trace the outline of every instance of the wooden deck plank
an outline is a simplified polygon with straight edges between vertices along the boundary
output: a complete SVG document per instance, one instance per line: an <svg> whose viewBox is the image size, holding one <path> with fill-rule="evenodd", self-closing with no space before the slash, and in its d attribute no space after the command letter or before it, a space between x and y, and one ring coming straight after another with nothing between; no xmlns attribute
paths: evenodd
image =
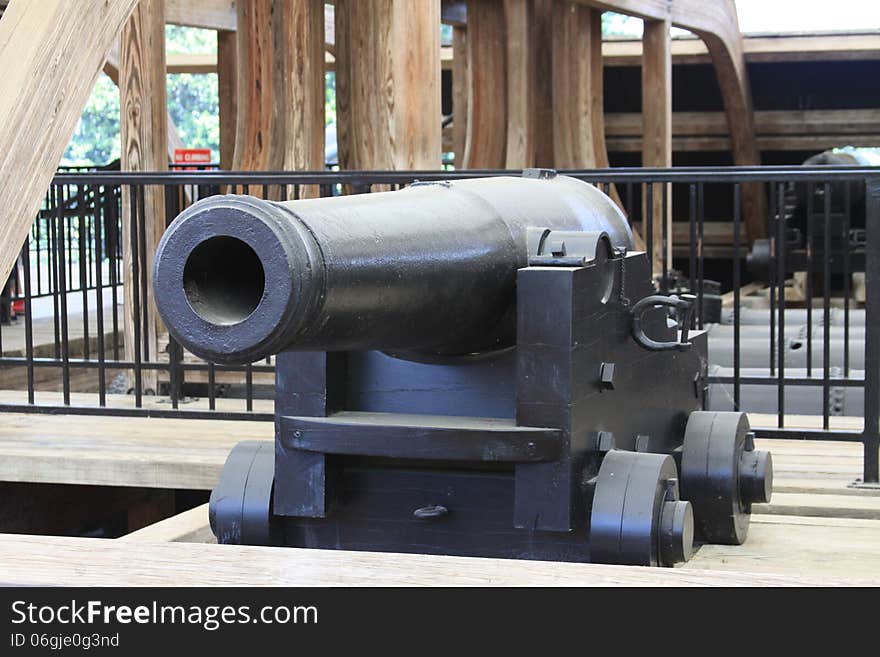
<svg viewBox="0 0 880 657"><path fill-rule="evenodd" d="M460 575L450 575L451 567L426 565L440 583L570 583L569 576L584 583L725 584L795 583L798 576L875 578L880 577L880 491L857 491L846 487L861 471L861 447L856 444L814 441L758 440L758 447L773 451L776 473L773 503L756 507L749 539L744 546L704 546L685 568L673 571L688 573L707 570L777 573L746 581L737 573L728 579L670 580L658 574L643 581L632 573L643 569L627 569L620 574L571 564L513 565L522 562L471 560ZM241 439L272 439L273 427L271 422L38 415L8 413L0 424L0 480L174 488L210 489L215 483L230 448ZM18 570L32 539L25 537L16 547L0 536L0 562L6 563L6 554L20 554L9 571L18 575L10 583L103 583L161 584L201 583L200 577L211 578L210 583L250 584L329 583L334 567L346 568L347 558L304 550L259 552L273 549L200 545L192 552L178 551L212 539L207 524L207 511L204 505L130 535L118 543L136 542L143 545L159 542L188 541L189 545L158 552L153 564L132 574L121 548L94 551L79 543L36 548L38 567ZM331 583L431 583L429 575L418 575L409 555L393 555L390 567L376 555L356 555L352 563L375 569L369 574L345 574ZM76 565L82 576L65 579L40 557L56 548ZM166 563L180 564L180 572L161 568ZM203 551L209 548L232 551L226 552Z"/></svg>
<svg viewBox="0 0 880 657"><path fill-rule="evenodd" d="M784 576L820 573L822 577L880 581L880 551L875 550L880 540L880 521L873 519L810 517L778 515L755 515L752 520L748 541L742 546L704 545L691 561L678 567L685 570L741 571L753 574L764 573ZM202 505L184 513L128 535L119 540L136 541L143 543L168 541L198 543L215 543L208 526L207 505Z"/></svg>
<svg viewBox="0 0 880 657"><path fill-rule="evenodd" d="M87 326L91 355L95 355L97 351L97 309L93 298L89 298L88 322L82 311L70 311L67 316L67 325L70 356L81 355ZM33 348L35 357L53 357L55 347L55 322L52 316L35 317L32 323ZM25 326L25 318L21 317L12 323L2 326L2 356L7 357L24 357L26 353ZM113 335L111 321L113 310L112 302L105 301L103 312L105 320L105 345L113 345ZM118 338L121 345L122 335L120 330ZM74 297L75 293L70 293L70 298ZM109 290L104 293L110 297ZM106 271L105 276L109 275Z"/></svg>
<svg viewBox="0 0 880 657"><path fill-rule="evenodd" d="M37 483L63 483L205 489L213 487L230 449L240 440L273 439L272 422L43 415L7 413L0 424L0 481L25 481ZM848 502L844 497L878 497L880 492L847 488L861 474L861 446L853 443L779 440L758 440L759 449L770 449L774 457L776 499L790 507L791 499L778 495L814 493L834 496L833 502L843 505L844 515L859 516L859 502ZM165 399L144 397L145 403L166 409L170 406ZM229 404L229 409L241 404L241 400L218 400L218 405ZM130 398L122 397L121 401L110 398L110 406ZM270 402L265 402L266 412L271 409Z"/></svg>
<svg viewBox="0 0 880 657"><path fill-rule="evenodd" d="M0 563L4 564L0 585L136 586L239 585L306 586L472 586L616 586L776 586L799 585L880 584L875 573L859 578L835 578L825 575L812 577L801 574L781 575L756 572L717 572L700 568L672 569L420 555L180 543L138 543L97 539L0 534Z"/></svg>
<svg viewBox="0 0 880 657"><path fill-rule="evenodd" d="M42 415L9 413L4 415L0 433L0 481L134 486L207 490L213 487L228 453L236 443L242 440L272 439L273 427L271 422L207 420L175 420L140 418Z"/></svg>
<svg viewBox="0 0 880 657"><path fill-rule="evenodd" d="M208 514L208 504L206 503L193 508L125 535L117 539L122 541L144 543L171 542L209 543L217 543L210 528Z"/></svg>
<svg viewBox="0 0 880 657"><path fill-rule="evenodd" d="M876 520L837 518L809 519L787 516L754 516L747 541L742 546L706 545L700 548L692 560L680 568L687 570L707 569L773 573L797 575L808 573L831 577L847 577L877 579L880 575L880 521Z"/></svg>
<svg viewBox="0 0 880 657"><path fill-rule="evenodd" d="M246 411L246 400L239 398L215 397L215 407L217 411L242 413ZM114 394L106 394L105 407L117 409L135 409L135 399L134 395ZM78 407L99 408L99 398L97 393L89 392L71 392L71 406ZM58 391L36 391L35 396L35 406L63 406L63 393ZM142 395L142 408L161 410L172 410L171 399L165 395ZM179 401L179 411L209 411L209 399L205 397L187 397ZM27 404L27 390L0 390L0 404ZM274 401L266 399L253 399L253 411L257 413L274 413ZM97 372L91 374L97 387Z"/></svg>

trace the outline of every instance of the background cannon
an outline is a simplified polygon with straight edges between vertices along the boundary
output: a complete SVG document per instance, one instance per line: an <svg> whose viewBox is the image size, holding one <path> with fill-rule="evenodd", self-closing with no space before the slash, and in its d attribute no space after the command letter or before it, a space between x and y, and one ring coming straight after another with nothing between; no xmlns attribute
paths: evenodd
<svg viewBox="0 0 880 657"><path fill-rule="evenodd" d="M752 502L768 501L773 471L768 453L756 452L743 414L702 412L706 389L706 334L680 329L689 324L687 299L656 296L646 255L635 251L625 219L610 199L589 185L545 171L529 171L523 176L420 185L398 192L284 203L223 196L195 204L175 221L162 240L154 269L157 303L170 332L189 350L218 361L244 362L276 353L275 444L241 442L230 455L210 504L212 527L220 542L660 565L688 559L696 540L739 543L745 539Z"/></svg>

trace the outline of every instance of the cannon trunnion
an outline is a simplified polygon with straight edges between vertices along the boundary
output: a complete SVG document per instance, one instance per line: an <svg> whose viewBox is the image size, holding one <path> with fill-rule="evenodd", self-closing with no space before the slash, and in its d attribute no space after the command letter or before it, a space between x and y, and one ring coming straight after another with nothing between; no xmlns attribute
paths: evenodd
<svg viewBox="0 0 880 657"><path fill-rule="evenodd" d="M655 296L647 257L633 250L627 222L608 198L584 183L548 172L527 172L523 178L497 178L415 186L406 190L353 197L276 203L241 197L208 199L193 206L174 222L161 244L153 276L159 310L173 335L196 354L235 363L276 353L275 443L242 442L232 451L210 501L211 526L219 542L669 566L690 557L695 541L741 543L746 537L751 503L768 501L773 474L769 454L755 450L744 414L702 412L706 386L706 334L688 331L688 300ZM236 271L235 254L242 255L245 275L236 279L215 265Z"/></svg>

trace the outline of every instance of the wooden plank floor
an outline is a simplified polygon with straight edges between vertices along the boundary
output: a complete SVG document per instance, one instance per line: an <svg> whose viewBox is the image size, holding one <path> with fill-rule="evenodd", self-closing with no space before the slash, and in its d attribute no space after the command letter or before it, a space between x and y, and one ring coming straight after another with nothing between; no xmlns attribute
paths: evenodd
<svg viewBox="0 0 880 657"><path fill-rule="evenodd" d="M880 520L864 520L829 516L814 517L755 514L752 519L748 540L743 546L707 545L700 547L693 559L679 568L691 570L720 570L800 576L804 575L880 582ZM119 540L146 543L169 542L216 543L208 522L208 505L205 504L149 526L123 537Z"/></svg>
<svg viewBox="0 0 880 657"><path fill-rule="evenodd" d="M216 481L229 450L240 440L272 440L272 422L77 416L6 413L0 423L0 481L14 481L211 489ZM792 508L805 508L804 499L792 496L814 493L831 496L880 498L880 491L852 489L847 486L861 475L862 446L854 443L784 440L758 440L759 447L771 450L774 458L775 482L773 506L778 507L778 513L792 515ZM873 502L833 500L833 506L850 505L854 517L865 517L865 509L871 510ZM237 404L240 400L217 400L221 403Z"/></svg>
<svg viewBox="0 0 880 657"><path fill-rule="evenodd" d="M856 579L880 584L880 490L853 489L848 485L861 475L862 446L854 443L781 440L761 440L758 447L772 450L775 470L774 495L771 504L756 506L748 542L742 546L703 546L691 561L674 572L712 571L708 579L661 579L616 579L618 575L593 570L571 571L585 583L711 583L719 571L732 571L730 584L748 583L742 573L752 573L756 583L796 582L799 576L823 580ZM240 440L272 440L273 423L227 421L4 414L0 426L0 481L118 485L170 488L210 489L216 481L229 450ZM315 551L294 551L256 561L251 569L237 560L251 559L253 548L199 545L189 562L183 547L156 552L156 567L144 566L130 583L174 583L162 579L160 564L183 558L182 565L204 559L225 569L219 579L233 583L325 583L328 571L335 557L309 556ZM73 539L1 538L0 564L20 550L48 555L55 550L82 565L82 571L102 581L100 564L116 575L115 583L127 583L121 571L127 554L123 548L107 548L95 553L94 567L87 563L89 552ZM124 542L154 545L177 541L211 541L204 506L130 535ZM520 566L501 561L509 567L490 565L485 573L452 575L448 583L555 583L551 565ZM428 583L411 573L409 557L393 558L399 583ZM47 581L23 562L22 578L35 583ZM378 565L375 583L387 582L391 574ZM181 575L182 581L198 581L199 574ZM352 563L360 564L375 557L357 556ZM437 576L447 576L447 571L438 567ZM296 566L302 558L311 566Z"/></svg>
<svg viewBox="0 0 880 657"><path fill-rule="evenodd" d="M838 579L820 572L795 575L689 569L669 569L457 557L181 543L146 543L79 538L22 536L0 534L0 584L7 585L135 586L238 585L325 586L475 585L560 586L690 586L721 585L726 586L880 584L879 578Z"/></svg>
<svg viewBox="0 0 880 657"><path fill-rule="evenodd" d="M48 357L54 355L55 333L55 324L52 316L35 317L32 324L34 353L38 357ZM25 322L23 316L16 321L0 328L0 337L2 337L2 355L6 357L25 357ZM85 331L84 312L70 311L67 316L68 336L71 354L81 353ZM92 301L88 315L88 329L92 354L97 349L97 309ZM104 309L105 335L105 344L112 344L112 303L105 302ZM122 335L120 330L119 339L121 345Z"/></svg>
<svg viewBox="0 0 880 657"><path fill-rule="evenodd" d="M247 412L246 400L238 398L215 397L215 407L218 411L241 413ZM99 395L95 392L71 392L70 406L99 409ZM171 410L172 406L170 397L163 395L142 395L141 407L150 410ZM134 395L118 394L106 394L105 399L106 408L125 409L132 409L136 408ZM51 390L37 391L35 393L35 406L63 406L63 396L62 392ZM208 397L187 397L179 401L179 410L184 412L191 411L209 411L209 401ZM0 389L0 404L11 404L20 405L28 403L26 390L18 389L14 390ZM274 401L267 399L253 399L253 412L272 414L274 410ZM94 388L97 388L97 371L89 372ZM107 375L104 380L109 384L111 376Z"/></svg>

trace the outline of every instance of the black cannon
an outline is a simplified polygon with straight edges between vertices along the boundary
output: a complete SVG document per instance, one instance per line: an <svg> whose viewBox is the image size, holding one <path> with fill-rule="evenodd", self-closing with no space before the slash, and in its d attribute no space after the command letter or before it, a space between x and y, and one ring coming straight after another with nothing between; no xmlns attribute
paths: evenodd
<svg viewBox="0 0 880 657"><path fill-rule="evenodd" d="M690 557L695 540L738 544L745 539L752 502L768 501L773 476L769 454L755 450L744 414L702 412L706 387L706 335L689 331L689 300L655 295L646 254L635 252L628 224L612 201L591 185L547 171L527 171L523 176L415 184L401 191L280 203L239 196L217 196L195 204L176 219L161 241L154 268L155 294L161 315L175 338L189 351L212 361L244 363L276 355L275 443L243 442L231 452L210 502L211 524L219 542L671 566Z"/></svg>

